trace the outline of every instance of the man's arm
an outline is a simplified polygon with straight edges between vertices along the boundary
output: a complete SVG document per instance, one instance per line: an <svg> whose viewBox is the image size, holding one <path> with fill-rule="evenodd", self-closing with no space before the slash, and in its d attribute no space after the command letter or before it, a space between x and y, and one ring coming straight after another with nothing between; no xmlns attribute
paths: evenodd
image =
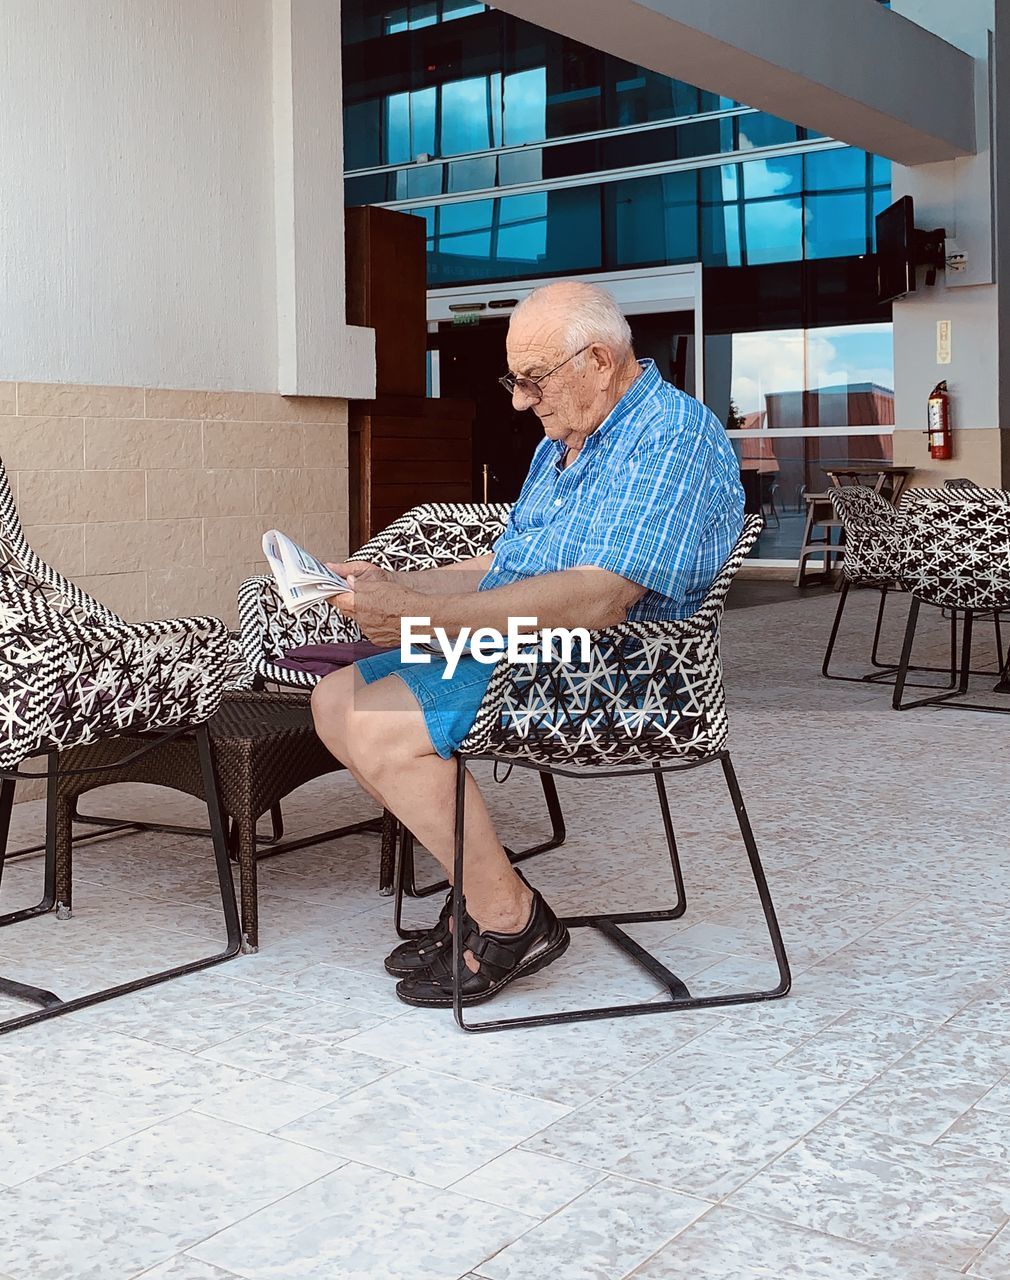
<svg viewBox="0 0 1010 1280"><path fill-rule="evenodd" d="M536 626L599 629L624 621L631 606L644 594L645 588L607 570L596 568L577 568L534 577L498 588L447 595L426 596L387 579L364 575L356 582L354 595L334 598L341 611L356 618L364 634L375 643L396 643L400 637L400 619L406 616L429 617L433 626L441 627L451 636L464 628L490 627L506 635L510 617L536 618Z"/></svg>
<svg viewBox="0 0 1010 1280"><path fill-rule="evenodd" d="M432 569L411 571L398 574L397 579L401 584L424 595L454 595L464 593L460 579L454 575L470 572L473 576L473 591L479 581L490 569L493 563L494 556L491 551L483 555Z"/></svg>
<svg viewBox="0 0 1010 1280"><path fill-rule="evenodd" d="M446 575L470 571L474 576L473 586L475 591L477 583L491 568L494 557L492 551L480 556L426 570L402 571L383 570L367 561L353 561L328 563L328 567L343 577L360 577L365 574L382 575L388 580L425 595L460 594L460 579Z"/></svg>

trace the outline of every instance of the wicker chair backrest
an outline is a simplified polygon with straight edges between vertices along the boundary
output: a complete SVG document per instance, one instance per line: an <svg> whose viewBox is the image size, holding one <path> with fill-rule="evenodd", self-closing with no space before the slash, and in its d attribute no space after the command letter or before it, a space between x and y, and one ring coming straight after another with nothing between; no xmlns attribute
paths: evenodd
<svg viewBox="0 0 1010 1280"><path fill-rule="evenodd" d="M533 667L498 662L470 733L459 748L463 755L488 755L557 767L633 768L656 762L702 760L724 749L729 738L719 643L719 626L729 586L764 525L760 517L747 517L737 542L696 613L686 620L662 622L628 622L593 633L589 662L540 659Z"/></svg>
<svg viewBox="0 0 1010 1280"><path fill-rule="evenodd" d="M380 532L351 556L350 560L366 560L393 571L421 570L459 562L489 553L507 523L510 505L501 503L431 503L414 507Z"/></svg>
<svg viewBox="0 0 1010 1280"><path fill-rule="evenodd" d="M897 575L899 516L893 505L868 486L853 484L829 489L827 494L837 518L842 522L845 533L845 550L841 567L843 576L849 581L866 584L885 585L893 581Z"/></svg>
<svg viewBox="0 0 1010 1280"><path fill-rule="evenodd" d="M1010 502L974 497L951 503L920 501L911 504L903 514L901 546L903 582L918 599L938 606L986 611L1010 608Z"/></svg>
<svg viewBox="0 0 1010 1280"><path fill-rule="evenodd" d="M54 612L81 620L88 618L121 623L120 616L78 587L40 557L28 543L18 515L12 491L2 459L0 459L0 574L16 582L23 591L40 596Z"/></svg>
<svg viewBox="0 0 1010 1280"><path fill-rule="evenodd" d="M1010 504L1010 490L1000 488L958 484L951 486L945 485L941 487L926 487L906 489L898 503L898 512L903 515L910 508L924 502L940 503L950 505L979 500Z"/></svg>

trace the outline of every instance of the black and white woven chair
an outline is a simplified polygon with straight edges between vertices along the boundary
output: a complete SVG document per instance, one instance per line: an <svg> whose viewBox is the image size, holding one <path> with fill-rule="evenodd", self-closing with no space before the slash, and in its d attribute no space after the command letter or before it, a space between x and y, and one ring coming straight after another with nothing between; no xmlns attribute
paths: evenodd
<svg viewBox="0 0 1010 1280"><path fill-rule="evenodd" d="M849 485L833 489L828 495L837 516L844 525L846 550L841 566L842 584L838 604L822 663L821 675L829 679L856 682L893 682L900 663L880 661L879 644L888 594L895 592L907 593L908 588L901 578L901 531L905 512L918 502L931 500L953 502L962 501L971 494L994 496L1003 491L946 486L942 489L910 490L896 508L868 486ZM877 590L880 595L870 653L871 671L857 677L830 672L830 662L851 587L866 587ZM957 611L950 611L950 656L947 666L911 665L907 671L919 673L941 673L948 677L947 690L954 689L958 680L958 654ZM994 619L998 666L1003 666L1003 650L999 614ZM938 688L935 684L907 681L907 687ZM973 671L972 674L985 675L988 671Z"/></svg>
<svg viewBox="0 0 1010 1280"><path fill-rule="evenodd" d="M127 626L126 620L78 586L42 558L29 544L19 517L10 484L3 463L0 458L0 576L14 583L31 597L41 598L55 614L88 626L105 623L115 626ZM111 829L180 832L188 834L207 834L193 829L146 821L93 817L75 812L72 820L100 829L74 836L77 841L101 838ZM251 689L254 681L253 673L246 667L238 637L229 637L224 671L225 687L229 690ZM22 854L39 852L45 845L34 845L16 852ZM279 822L278 812L274 817L275 832Z"/></svg>
<svg viewBox="0 0 1010 1280"><path fill-rule="evenodd" d="M720 652L720 626L726 593L743 560L762 530L761 517L746 517L741 536L696 613L684 621L626 623L593 633L589 663L540 660L534 667L498 662L472 729L456 754L455 850L453 903L454 925L455 1018L462 1030L481 1031L728 1005L782 998L791 985L787 956L757 848L728 749L728 725ZM566 926L596 928L667 986L669 1001L628 1004L467 1023L458 990L464 963L463 835L466 767L470 760L487 760L585 780L640 774L654 777L670 859L676 902L671 908L588 914L565 920ZM627 923L678 919L686 909L684 882L663 775L717 763L722 767L760 899L778 971L778 983L766 990L693 996L684 982L620 928Z"/></svg>
<svg viewBox="0 0 1010 1280"><path fill-rule="evenodd" d="M921 491L902 512L901 573L912 598L892 704L896 711L924 705L946 703L967 693L970 674L973 625L976 614L993 614L998 619L1002 611L1010 610L1010 496L1004 490L949 490ZM902 701L920 607L925 604L963 614L960 677L956 689L909 702ZM1001 711L1005 709L961 701L949 704L965 710Z"/></svg>
<svg viewBox="0 0 1010 1280"><path fill-rule="evenodd" d="M442 567L489 553L507 523L511 505L499 503L434 503L415 506L384 529L348 558L349 562L370 562L386 570L406 572ZM310 689L319 681L316 675L279 666L275 660L287 651L305 645L354 642L363 639L357 624L324 604L306 610L296 618L285 608L271 576L259 576L245 580L239 591L240 632L246 664L258 679L283 686ZM447 889L444 879L420 888L414 881L412 836L401 832L389 814L384 816L379 890L389 893L392 889L394 854L397 847L406 868L407 896L422 897ZM545 772L540 776L552 828L550 839L510 855L515 863L561 846L567 835L554 779ZM396 922L399 930L400 920L398 900ZM335 838L339 831L318 838Z"/></svg>
<svg viewBox="0 0 1010 1280"><path fill-rule="evenodd" d="M128 732L151 734L140 755L182 733L195 731L203 772L227 942L223 950L191 962L65 1001L52 992L7 977L0 978L0 994L36 1007L31 1012L0 1022L1 1033L220 963L239 953L241 937L222 815L205 724L221 703L228 660L229 635L222 621L203 617L128 625L105 616L80 618L55 610L44 592L0 573L0 874L2 878L15 784L25 777L46 777L48 794L44 894L36 905L0 915L0 926L8 926L46 913L56 906L56 793L62 752L72 747ZM24 762L42 758L44 769L23 768Z"/></svg>
<svg viewBox="0 0 1010 1280"><path fill-rule="evenodd" d="M845 550L841 565L842 583L834 619L822 662L821 675L829 679L856 682L877 681L895 672L897 664L882 663L877 655L888 592L901 589L897 577L900 520L894 506L868 486L854 484L832 488L827 495L837 518L841 521L845 534ZM880 596L870 654L871 671L861 676L842 675L830 672L830 663L850 591L854 586L876 589Z"/></svg>

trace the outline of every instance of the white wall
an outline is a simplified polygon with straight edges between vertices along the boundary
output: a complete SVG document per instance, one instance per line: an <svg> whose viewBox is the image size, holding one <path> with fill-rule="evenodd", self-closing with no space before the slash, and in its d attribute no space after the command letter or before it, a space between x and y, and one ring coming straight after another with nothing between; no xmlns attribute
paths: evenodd
<svg viewBox="0 0 1010 1280"><path fill-rule="evenodd" d="M969 273L964 278L980 282L966 286L945 280L942 271L934 288L925 288L921 272L917 292L894 304L896 423L898 430L922 430L925 425L926 400L933 384L945 378L951 389L955 427L958 431L1000 428L1001 288L993 282L991 155L984 129L978 138L983 148L975 158L893 170L893 195L912 194L918 228L943 227L969 255ZM960 0L955 9L944 0L893 0L895 8L973 54L984 67L994 14L993 0ZM940 320L953 321L951 364L936 363L936 323ZM1010 216L1010 204L1004 202L1003 216Z"/></svg>
<svg viewBox="0 0 1010 1280"><path fill-rule="evenodd" d="M267 391L328 396L368 395L375 383L368 334L344 328L340 103L339 4L328 0L287 0L283 8L296 36L303 22L318 33L320 12L327 14L327 48L315 48L316 66L328 67L334 80L324 100L310 78L289 112L326 153L326 166L318 166L311 145L298 147L288 182L297 188L299 163L315 180L314 199L330 209L313 219L301 216L298 241L279 242L275 226L274 25L278 0L4 0L0 9L0 380ZM291 280L279 304L276 278L297 252L327 284L303 300ZM278 371L278 329L289 349L301 347L301 366Z"/></svg>

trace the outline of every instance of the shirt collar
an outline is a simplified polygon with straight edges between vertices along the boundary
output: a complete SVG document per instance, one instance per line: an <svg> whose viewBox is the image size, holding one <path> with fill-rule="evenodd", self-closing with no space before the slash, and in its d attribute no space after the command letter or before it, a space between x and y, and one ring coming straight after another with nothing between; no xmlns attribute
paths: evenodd
<svg viewBox="0 0 1010 1280"><path fill-rule="evenodd" d="M654 393L662 380L654 360L649 358L637 361L643 373L636 379L613 408L608 416L587 439L584 448L589 448L595 440L597 448L616 424L626 420L635 412L641 403ZM561 441L555 441L555 451L562 460L567 452L567 446Z"/></svg>

